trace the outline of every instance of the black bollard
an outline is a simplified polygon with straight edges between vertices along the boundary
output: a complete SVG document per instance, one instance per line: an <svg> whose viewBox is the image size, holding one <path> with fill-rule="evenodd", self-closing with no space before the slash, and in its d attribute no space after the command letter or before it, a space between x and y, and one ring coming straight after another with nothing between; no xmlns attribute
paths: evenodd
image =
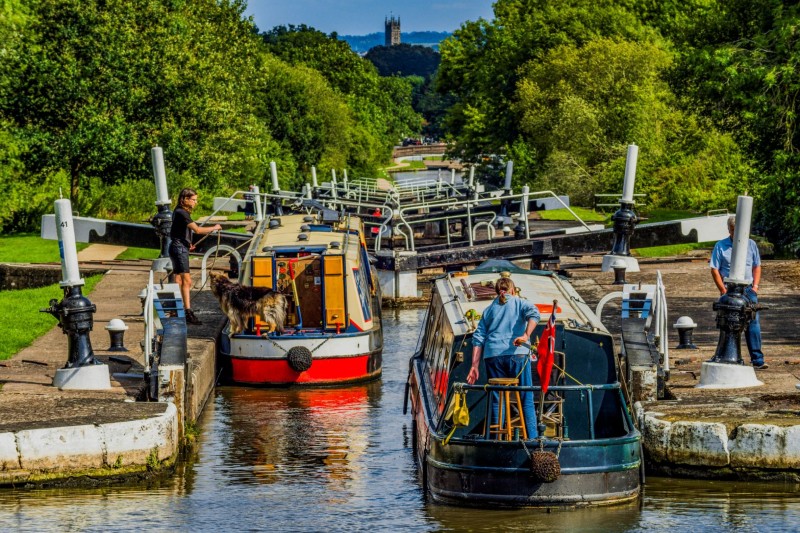
<svg viewBox="0 0 800 533"><path fill-rule="evenodd" d="M112 319L105 328L109 332L110 338L110 346L107 351L128 351L124 344L124 333L128 328L121 319Z"/></svg>
<svg viewBox="0 0 800 533"><path fill-rule="evenodd" d="M675 349L698 349L696 345L694 345L692 339L693 331L697 326L689 316L681 316L673 326L678 331L679 339L679 344Z"/></svg>
<svg viewBox="0 0 800 533"><path fill-rule="evenodd" d="M101 364L94 357L89 334L93 327L93 315L96 311L96 306L83 296L80 285L64 287L64 297L60 303L55 299L50 300L50 307L39 310L50 314L58 320L58 325L68 337L68 360L65 368L72 368L97 364Z"/></svg>
<svg viewBox="0 0 800 533"><path fill-rule="evenodd" d="M745 285L737 283L726 283L727 290L713 306L713 310L717 311L716 322L717 327L720 331L720 336L714 357L709 362L744 365L741 353L741 337L742 333L754 317L757 310L750 302L744 294Z"/></svg>
<svg viewBox="0 0 800 533"><path fill-rule="evenodd" d="M160 246L160 252L159 256L154 262L154 270L171 270L171 261L169 257L169 248L171 240L170 235L172 220L172 212L168 203L157 205L158 212L149 221L154 227L159 238Z"/></svg>
<svg viewBox="0 0 800 533"><path fill-rule="evenodd" d="M620 200L620 209L615 212L611 219L615 223L613 224L614 242L610 255L621 256L630 256L630 239L639 220L634 211L632 210L634 203Z"/></svg>
<svg viewBox="0 0 800 533"><path fill-rule="evenodd" d="M622 285L626 284L625 276L627 268L627 264L624 260L618 259L611 265L614 271L615 276L614 285Z"/></svg>

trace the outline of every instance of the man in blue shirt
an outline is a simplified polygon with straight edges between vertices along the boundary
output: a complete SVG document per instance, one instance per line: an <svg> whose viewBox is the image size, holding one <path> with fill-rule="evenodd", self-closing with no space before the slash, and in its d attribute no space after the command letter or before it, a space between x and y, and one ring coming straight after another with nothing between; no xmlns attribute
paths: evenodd
<svg viewBox="0 0 800 533"><path fill-rule="evenodd" d="M518 378L520 387L532 387L532 376L529 356L530 350L520 344L528 341L540 317L538 309L530 302L515 296L515 286L511 278L501 278L495 284L495 290L498 296L484 312L472 338L473 351L471 368L467 377L468 384L474 384L479 377L479 364L482 355L488 378L512 377ZM521 392L522 409L528 438L532 439L538 436L537 423L532 392ZM496 409L492 414L492 423L497 424L498 413ZM494 392L494 404L499 405L499 394Z"/></svg>
<svg viewBox="0 0 800 533"><path fill-rule="evenodd" d="M712 277L722 296L727 290L723 279L730 275L735 221L735 217L731 215L728 219L729 237L717 242L712 252L710 263ZM753 304L757 304L757 295L761 274L761 265L759 252L756 243L749 238L746 258L745 278L750 284L745 289L745 295ZM764 361L764 355L761 348L762 344L759 317L757 312L754 319L750 321L748 328L745 332L745 336L753 367L759 370L767 369L768 365Z"/></svg>

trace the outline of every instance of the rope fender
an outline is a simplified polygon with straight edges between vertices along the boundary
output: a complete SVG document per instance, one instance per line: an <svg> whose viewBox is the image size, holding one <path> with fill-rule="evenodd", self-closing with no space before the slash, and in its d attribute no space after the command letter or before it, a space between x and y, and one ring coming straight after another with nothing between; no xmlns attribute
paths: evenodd
<svg viewBox="0 0 800 533"><path fill-rule="evenodd" d="M287 353L287 360L290 367L297 372L302 372L308 370L312 364L312 354L310 350L302 346L296 346L289 349Z"/></svg>

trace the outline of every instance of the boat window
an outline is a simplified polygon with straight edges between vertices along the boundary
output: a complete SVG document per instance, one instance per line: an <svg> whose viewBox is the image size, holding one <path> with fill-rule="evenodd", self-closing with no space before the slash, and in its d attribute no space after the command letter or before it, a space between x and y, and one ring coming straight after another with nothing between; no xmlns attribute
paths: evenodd
<svg viewBox="0 0 800 533"><path fill-rule="evenodd" d="M434 387L436 400L438 404L438 409L440 414L444 410L450 376L450 364L449 364L452 345L452 336L441 332L440 336L441 340L441 345L437 352L438 354L436 358Z"/></svg>
<svg viewBox="0 0 800 533"><path fill-rule="evenodd" d="M434 343L435 343L438 331L438 324L442 311L442 306L432 306L428 314L427 321L425 326L426 338L424 341L424 353L430 364L430 359L434 353Z"/></svg>
<svg viewBox="0 0 800 533"><path fill-rule="evenodd" d="M365 321L371 320L372 316L370 302L370 296L371 292L366 272L369 268L368 263L366 266L362 263L359 267L353 269L353 274L360 303L361 310Z"/></svg>

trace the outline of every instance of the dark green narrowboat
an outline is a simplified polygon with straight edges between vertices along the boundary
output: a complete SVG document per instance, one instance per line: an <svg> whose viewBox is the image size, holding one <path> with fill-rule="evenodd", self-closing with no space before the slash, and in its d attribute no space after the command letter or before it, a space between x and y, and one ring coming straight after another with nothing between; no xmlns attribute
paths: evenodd
<svg viewBox="0 0 800 533"><path fill-rule="evenodd" d="M435 280L420 343L410 362L408 393L413 421L413 447L424 488L435 502L482 507L563 507L616 504L639 498L641 458L640 434L634 425L622 386L612 336L569 283L554 273L521 269L506 261L488 261L472 271L450 273ZM512 435L500 435L487 429L490 391L517 390L521 387L488 385L482 361L480 379L473 385L466 385L472 355L472 335L480 315L495 297L491 284L502 275L510 275L522 297L531 300L540 310L541 318L532 337L540 337L556 301L555 332L555 361L544 400L541 404L541 385L533 362L533 389L541 437L527 440L515 429ZM469 411L468 422L448 415L448 409L457 397L464 400Z"/></svg>

